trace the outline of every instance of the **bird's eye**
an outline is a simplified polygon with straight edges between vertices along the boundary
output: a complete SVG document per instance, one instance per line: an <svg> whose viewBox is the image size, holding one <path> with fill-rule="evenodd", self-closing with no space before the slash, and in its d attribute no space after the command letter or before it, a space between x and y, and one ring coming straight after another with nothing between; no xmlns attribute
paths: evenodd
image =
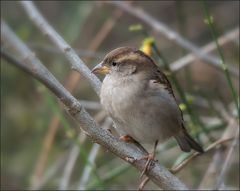
<svg viewBox="0 0 240 191"><path fill-rule="evenodd" d="M112 66L116 66L118 64L116 62L112 62Z"/></svg>

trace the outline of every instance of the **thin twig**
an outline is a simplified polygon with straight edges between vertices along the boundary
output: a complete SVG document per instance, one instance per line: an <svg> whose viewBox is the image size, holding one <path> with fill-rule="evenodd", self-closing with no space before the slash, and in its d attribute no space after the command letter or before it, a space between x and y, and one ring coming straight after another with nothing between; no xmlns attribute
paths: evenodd
<svg viewBox="0 0 240 191"><path fill-rule="evenodd" d="M41 181L47 161L48 156L50 152L54 139L56 133L58 129L58 126L55 124L57 124L61 121L60 120L59 116L58 116L54 118L49 125L50 127L46 135L43 140L43 148L40 153L40 156L38 157L34 172L32 178L30 188L31 189L35 190L38 186Z"/></svg>
<svg viewBox="0 0 240 191"><path fill-rule="evenodd" d="M85 190L85 187L89 179L93 168L95 168L94 163L95 160L97 155L100 148L100 145L98 144L93 144L93 145L90 152L88 159L88 160L91 165L92 166L88 165L85 165L82 176L81 177L79 184L77 189L80 190Z"/></svg>
<svg viewBox="0 0 240 191"><path fill-rule="evenodd" d="M238 115L238 118L240 118L240 113L239 100L239 96L235 89L229 71L229 65L226 65L225 56L224 58L223 52L220 46L218 39L217 30L216 32L215 24L212 17L210 15L208 8L207 2L202 0L203 8L205 16L205 21L210 31L212 37L216 45L218 53L219 53L221 61L221 65L222 69L224 72L227 83L233 98L234 103L235 103Z"/></svg>
<svg viewBox="0 0 240 191"><path fill-rule="evenodd" d="M120 158L130 163L140 171L144 170L145 161L136 160L135 159L133 163L127 159L131 158L136 159L143 157L148 154L140 149L134 144L126 143L121 141L106 130L100 129L92 118L85 110L81 105L58 81L44 66L40 61L28 48L11 30L5 23L4 21L1 21L1 42L4 44L8 44L18 55L20 59L12 61L11 63L25 71L37 79L47 87L50 91L54 93L65 106L69 114L76 120L83 131L95 142L96 142ZM187 189L185 185L174 176L164 167L155 161L153 163L153 168L146 173L149 178L156 184L163 189L179 190L180 189Z"/></svg>
<svg viewBox="0 0 240 191"><path fill-rule="evenodd" d="M47 53L52 53L61 55L63 53L60 50L52 46L46 44L32 43L27 43L28 46L32 49L36 51L43 51ZM90 58L99 59L103 57L105 55L102 53L100 53L88 50L86 51L87 50L78 49L74 49L75 51L78 55L79 56L83 58Z"/></svg>
<svg viewBox="0 0 240 191"><path fill-rule="evenodd" d="M195 152L194 154L193 154L181 163L175 167L174 167L169 171L172 172L174 174L178 173L181 169L182 169L188 164L195 158L200 155L202 154L200 153ZM233 139L232 136L231 138L223 139L218 140L213 143L208 147L204 150L205 153L213 149L217 146L221 144L223 144Z"/></svg>
<svg viewBox="0 0 240 191"><path fill-rule="evenodd" d="M148 183L149 179L149 177L145 177L144 179L140 184L138 190L143 190L144 186Z"/></svg>
<svg viewBox="0 0 240 191"><path fill-rule="evenodd" d="M75 144L71 150L70 151L67 162L64 168L63 172L64 172L59 185L59 190L66 190L68 186L73 169L73 168L75 165L75 164L80 152L79 145ZM80 133L78 137L80 143L83 143L85 141L86 137L86 135L82 133Z"/></svg>
<svg viewBox="0 0 240 191"><path fill-rule="evenodd" d="M207 189L208 186L210 188L212 183L216 180L215 179L211 177L217 177L219 175L220 169L219 167L222 166L224 159L224 154L225 148L222 147L216 148L216 150L212 158L212 160L211 162L206 169L207 169L198 187L199 190L210 190L212 189Z"/></svg>
<svg viewBox="0 0 240 191"><path fill-rule="evenodd" d="M92 171L92 169L94 166L87 165L84 169L81 177L79 182L78 189L79 190L85 190ZM95 160L100 149L100 145L96 144L94 144L91 150L89 155L88 160L90 164L93 164ZM104 122L103 123L101 128L106 129L110 128L110 127L112 124L112 120L110 118L106 118Z"/></svg>
<svg viewBox="0 0 240 191"><path fill-rule="evenodd" d="M179 34L160 21L154 18L148 14L142 9L131 6L124 2L120 1L105 1L125 11L141 20L151 27L156 31L164 35L165 37L174 42L180 46L191 52L199 58L205 61L218 69L222 69L221 64L221 60L213 55L207 54L202 50L196 46L191 42L183 37ZM236 76L236 72L233 68L229 67L229 71Z"/></svg>
<svg viewBox="0 0 240 191"><path fill-rule="evenodd" d="M109 171L105 172L107 173L102 174L101 178L103 182L113 181L113 178L118 176L129 169L130 169L130 166L127 164L121 164L113 168ZM98 184L99 184L98 182L93 180L89 184L86 188L86 190L96 190L96 188L99 189Z"/></svg>
<svg viewBox="0 0 240 191"><path fill-rule="evenodd" d="M70 62L72 68L76 70L84 76L90 83L94 89L97 94L99 94L100 90L101 83L99 79L95 76L78 56L76 52L72 49L62 37L55 31L53 27L48 24L48 23L42 16L31 1L20 1L21 4L25 10L29 17L37 27L41 30L43 34L51 40L61 51L69 61L69 64Z"/></svg>
<svg viewBox="0 0 240 191"><path fill-rule="evenodd" d="M179 59L170 64L170 67L172 71L176 71L186 66L192 62L196 59L196 55L195 57L194 54L190 53L183 57L182 57ZM219 38L219 45L222 46L227 43L235 39L239 38L239 28L236 28L232 30L223 35ZM201 50L206 53L208 53L216 49L216 47L215 42L211 42L205 45L206 46L201 47ZM233 73L235 77L238 77L239 75L238 70L234 70L237 71Z"/></svg>
<svg viewBox="0 0 240 191"><path fill-rule="evenodd" d="M58 156L57 160L52 163L45 173L44 173L42 178L41 179L35 186L35 190L42 190L42 187L48 183L52 178L54 178L61 168L66 160L67 156L68 153L64 153L64 155L62 156Z"/></svg>
<svg viewBox="0 0 240 191"><path fill-rule="evenodd" d="M209 166L208 167L206 172L201 181L199 185L199 189L205 189L214 185L215 179L211 178L214 177L219 177L215 175L221 174L220 173L220 169L219 166L222 166L224 161L223 158L224 158L224 154L223 149L219 149L221 148L217 149L213 157L213 159ZM232 112L227 113L226 108L225 109L224 105L217 102L213 103L213 104L217 111L218 110L221 114L222 118L228 123L228 125L221 137L221 140L227 139L229 137L233 137L235 136L236 128L239 128L239 126L236 120L233 116L232 116L228 114Z"/></svg>
<svg viewBox="0 0 240 191"><path fill-rule="evenodd" d="M79 143L81 145L84 143L87 137L85 136L87 135L82 132L80 132L80 133L78 136L79 144L78 144L74 144L71 150L67 160L66 165L63 171L63 174L60 182L59 187L60 190L64 190L68 189L69 184L71 175L75 165L78 157L80 153L80 148ZM101 122L105 117L106 116L104 112L103 111L99 111L94 118L97 123ZM91 163L88 158L87 163L87 164Z"/></svg>
<svg viewBox="0 0 240 191"><path fill-rule="evenodd" d="M234 155L234 153L233 153L236 146L239 141L239 128L240 127L236 128L236 133L233 141L229 148L226 159L225 160L221 169L220 175L218 176L216 185L215 185L213 190L219 190L222 185L224 184L226 176L226 174L230 166L230 161L231 163L232 158Z"/></svg>

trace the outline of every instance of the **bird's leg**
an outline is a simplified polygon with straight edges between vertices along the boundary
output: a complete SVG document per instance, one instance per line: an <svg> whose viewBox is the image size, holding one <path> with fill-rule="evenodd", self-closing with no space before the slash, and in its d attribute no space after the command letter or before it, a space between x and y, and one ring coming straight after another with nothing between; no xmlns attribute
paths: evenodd
<svg viewBox="0 0 240 191"><path fill-rule="evenodd" d="M157 160L153 159L155 158L156 148L158 144L158 140L156 141L155 142L154 147L152 152L145 156L138 159L133 159L133 161L140 160L147 160L146 165L145 163L144 170L142 172L140 177L141 177L148 171L150 167L152 162ZM147 152L146 151L137 141L130 136L128 135L122 135L124 136L120 136L119 139L125 142L129 143L133 143L140 147L142 150L143 151Z"/></svg>
<svg viewBox="0 0 240 191"><path fill-rule="evenodd" d="M131 136L127 135L122 135L124 136L120 136L119 139L119 140L129 143L135 143L136 142Z"/></svg>
<svg viewBox="0 0 240 191"><path fill-rule="evenodd" d="M136 145L142 152L147 152L145 148L137 141L135 139L128 135L122 135L124 136L120 136L119 139L119 140L123 141L127 143L132 143ZM134 160L136 160L135 158Z"/></svg>
<svg viewBox="0 0 240 191"><path fill-rule="evenodd" d="M147 160L147 161L142 172L140 177L142 178L143 175L148 171L150 167L152 162L155 161L154 157L155 159L156 150L158 142L158 140L156 140L154 145L153 152L148 154L148 155L145 156L137 160Z"/></svg>

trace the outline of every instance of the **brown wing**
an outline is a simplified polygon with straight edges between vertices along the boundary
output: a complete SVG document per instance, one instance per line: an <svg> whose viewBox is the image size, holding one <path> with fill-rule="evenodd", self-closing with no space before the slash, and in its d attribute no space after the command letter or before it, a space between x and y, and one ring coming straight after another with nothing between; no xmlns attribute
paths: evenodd
<svg viewBox="0 0 240 191"><path fill-rule="evenodd" d="M152 58L148 56L143 52L139 50L138 50L134 52L139 54L141 54L139 55L146 57L150 62L148 63L151 63L154 68L154 71L156 71L152 79L155 82L153 83L158 83L162 85L160 86L164 86L162 87L167 90L169 93L174 99L176 102L176 100L171 84L167 78L167 76L162 72L161 71L152 59ZM184 121L183 118L183 114L180 108L178 107L180 111L181 115L182 121ZM182 122L182 126L185 131L185 129L184 124Z"/></svg>
<svg viewBox="0 0 240 191"><path fill-rule="evenodd" d="M182 131L176 136L175 137L180 147L183 151L188 152L192 149L191 148L201 153L205 152L204 151L202 147L189 135L184 125L183 113L182 112L180 108L178 107L181 114L182 123L181 125ZM154 83L158 83L162 85L176 101L172 87L170 83L165 74L158 69L154 77Z"/></svg>
<svg viewBox="0 0 240 191"><path fill-rule="evenodd" d="M176 100L171 84L167 78L165 74L158 69L157 70L156 75L154 77L155 83L159 83L164 86L164 90L165 89L170 93L168 94L172 95L175 100Z"/></svg>
<svg viewBox="0 0 240 191"><path fill-rule="evenodd" d="M163 85L164 89L166 89L169 93L175 100L176 102L176 100L171 84L167 78L167 77L164 73L159 70L161 69L157 69L156 75L154 77L155 83L161 83L159 84ZM178 107L180 111L182 120L184 122L182 110ZM182 127L185 131L184 123L182 123Z"/></svg>

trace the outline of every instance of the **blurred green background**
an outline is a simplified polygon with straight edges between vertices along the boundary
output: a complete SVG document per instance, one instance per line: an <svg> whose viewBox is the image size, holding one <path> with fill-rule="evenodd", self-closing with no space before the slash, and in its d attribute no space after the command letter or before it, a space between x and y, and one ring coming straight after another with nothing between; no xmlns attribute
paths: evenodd
<svg viewBox="0 0 240 191"><path fill-rule="evenodd" d="M136 189L140 182L139 173L135 169L100 147L94 162L86 162L90 159L89 155L94 144L88 138L84 141L77 124L62 110L62 106L51 92L34 79L17 68L11 65L1 58L1 190L47 189ZM90 69L103 58L106 53L115 48L122 46L129 46L140 47L146 37L140 32L129 31L130 25L141 24L151 37L155 39L156 46L167 61L171 63L189 53L166 38L138 19L114 6L100 1L36 1L35 4L42 14L56 30L78 53ZM201 127L192 124L188 113L184 111L185 120L193 135L206 147L214 141L219 139L228 126L228 122L221 116L221 112L213 106L215 102L219 103L225 108L227 112L234 111L234 103L224 73L197 59L191 64L175 73L179 83L184 91L190 97L191 107L208 131L204 132ZM69 89L73 89L72 93L78 100L99 102L98 97L85 79L70 69L66 59L50 41L44 37L41 33L31 22L18 2L12 1L1 1L1 17L12 29L36 54L43 63L56 77L63 84ZM132 2L132 6L139 7L155 18L181 34L196 45L200 47L214 41L204 20L204 14L201 1L140 1ZM210 1L208 5L209 11L213 17L217 32L220 36L234 29L239 28L239 1ZM176 175L189 187L198 188L210 163L212 162L215 151L211 151L193 161ZM187 155L182 153L174 141L172 140L159 146L160 150L157 157L160 163L169 168L183 159ZM221 47L226 61L239 71L239 33L234 40L230 40ZM234 152L234 154L225 184L226 188L239 189L239 144ZM71 158L76 159L67 185L63 185L66 173L65 169ZM98 107L94 109L86 109L98 120L100 125L104 123L104 119ZM84 169L88 166L91 172L88 181L84 183L80 182ZM232 80L239 96L239 77L232 77ZM151 189L158 189L152 182L145 187ZM220 156L224 159L227 150L223 148ZM1 40L1 48L10 52L10 48L2 46ZM181 103L181 99L175 89L177 100ZM219 57L217 50L210 53ZM206 184L206 188L211 188L213 183ZM157 63L157 57L153 57Z"/></svg>

